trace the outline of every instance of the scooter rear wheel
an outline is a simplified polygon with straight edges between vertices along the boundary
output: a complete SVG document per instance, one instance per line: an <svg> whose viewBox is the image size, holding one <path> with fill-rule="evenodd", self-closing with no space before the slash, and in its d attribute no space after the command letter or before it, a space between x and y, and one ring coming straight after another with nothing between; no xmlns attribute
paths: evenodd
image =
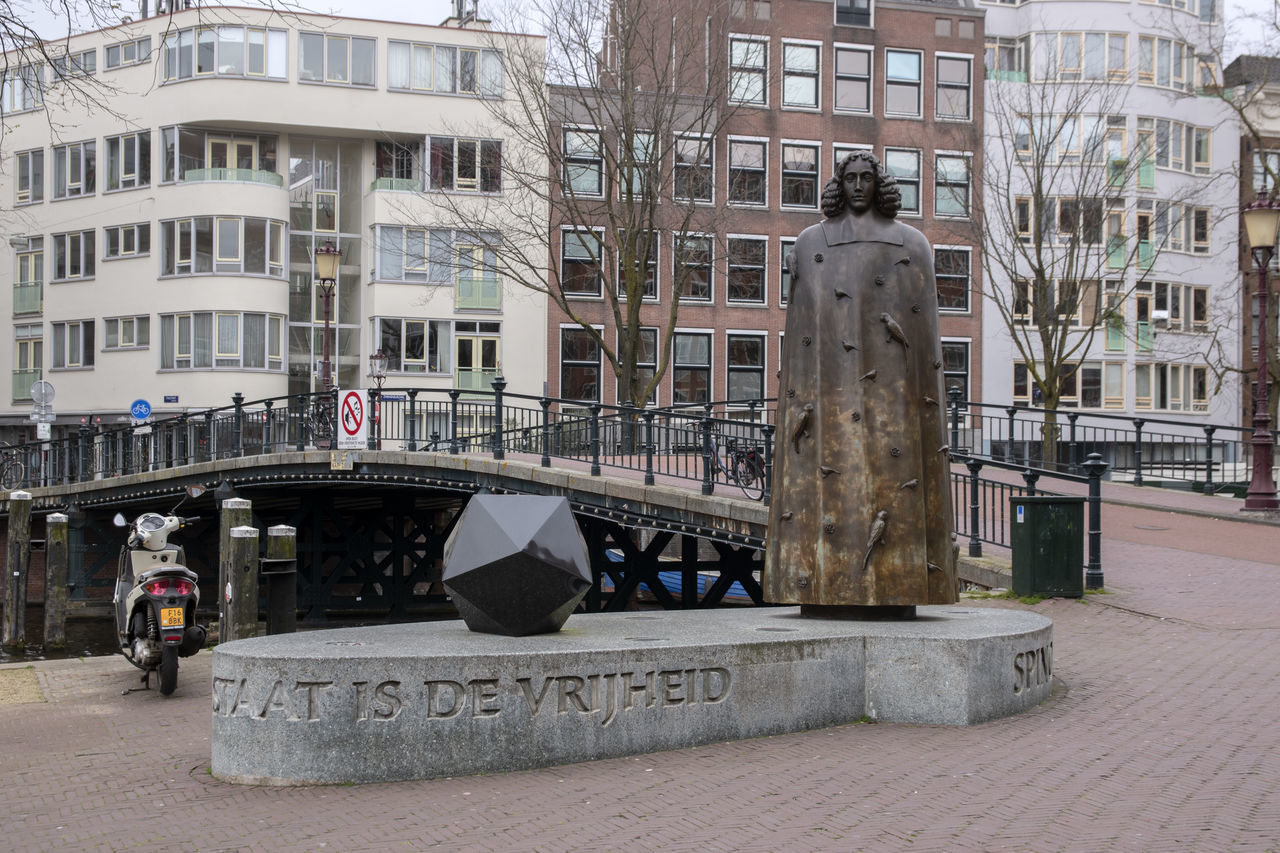
<svg viewBox="0 0 1280 853"><path fill-rule="evenodd" d="M178 668L178 646L165 644L162 648L162 654L159 671L160 675L160 691L163 695L167 696L173 693L176 687Z"/></svg>

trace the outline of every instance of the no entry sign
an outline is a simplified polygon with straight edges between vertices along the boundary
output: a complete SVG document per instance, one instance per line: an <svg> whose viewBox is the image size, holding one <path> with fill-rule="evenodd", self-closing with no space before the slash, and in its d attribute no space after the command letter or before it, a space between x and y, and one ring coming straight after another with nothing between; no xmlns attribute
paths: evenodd
<svg viewBox="0 0 1280 853"><path fill-rule="evenodd" d="M362 390L339 391L337 442L338 449L362 449L367 447L368 426L366 392Z"/></svg>

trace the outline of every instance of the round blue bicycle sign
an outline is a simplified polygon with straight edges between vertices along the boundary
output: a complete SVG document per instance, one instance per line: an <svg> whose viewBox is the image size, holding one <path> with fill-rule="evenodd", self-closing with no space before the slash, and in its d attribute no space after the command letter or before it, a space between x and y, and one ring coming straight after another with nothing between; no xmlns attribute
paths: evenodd
<svg viewBox="0 0 1280 853"><path fill-rule="evenodd" d="M152 408L149 402L143 399L137 399L130 405L130 413L133 419L138 420L145 420L151 416L152 412Z"/></svg>

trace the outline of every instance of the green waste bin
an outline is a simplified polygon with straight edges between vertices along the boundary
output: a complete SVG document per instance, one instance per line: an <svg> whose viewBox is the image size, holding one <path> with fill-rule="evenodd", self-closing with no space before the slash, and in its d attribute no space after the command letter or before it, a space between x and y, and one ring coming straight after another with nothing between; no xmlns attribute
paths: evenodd
<svg viewBox="0 0 1280 853"><path fill-rule="evenodd" d="M1084 497L1035 496L1010 498L1011 518L1012 578L1013 592L1018 595L1053 597L1082 597L1084 593Z"/></svg>

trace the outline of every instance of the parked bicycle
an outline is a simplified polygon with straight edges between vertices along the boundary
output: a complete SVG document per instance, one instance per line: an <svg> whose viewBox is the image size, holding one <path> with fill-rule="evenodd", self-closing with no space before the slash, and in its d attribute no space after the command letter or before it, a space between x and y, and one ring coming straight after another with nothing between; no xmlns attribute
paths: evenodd
<svg viewBox="0 0 1280 853"><path fill-rule="evenodd" d="M759 500L763 497L765 482L764 457L762 448L753 446L745 448L740 446L735 438L728 438L723 448L718 441L712 447L713 457L717 470L723 473L726 480L739 486L747 497L752 500Z"/></svg>
<svg viewBox="0 0 1280 853"><path fill-rule="evenodd" d="M3 460L0 464L0 485L7 490L12 490L21 486L25 479L25 466L14 451L3 454Z"/></svg>
<svg viewBox="0 0 1280 853"><path fill-rule="evenodd" d="M336 392L315 395L307 420L307 426L311 441L314 446L321 449L334 447L335 425L335 408Z"/></svg>

